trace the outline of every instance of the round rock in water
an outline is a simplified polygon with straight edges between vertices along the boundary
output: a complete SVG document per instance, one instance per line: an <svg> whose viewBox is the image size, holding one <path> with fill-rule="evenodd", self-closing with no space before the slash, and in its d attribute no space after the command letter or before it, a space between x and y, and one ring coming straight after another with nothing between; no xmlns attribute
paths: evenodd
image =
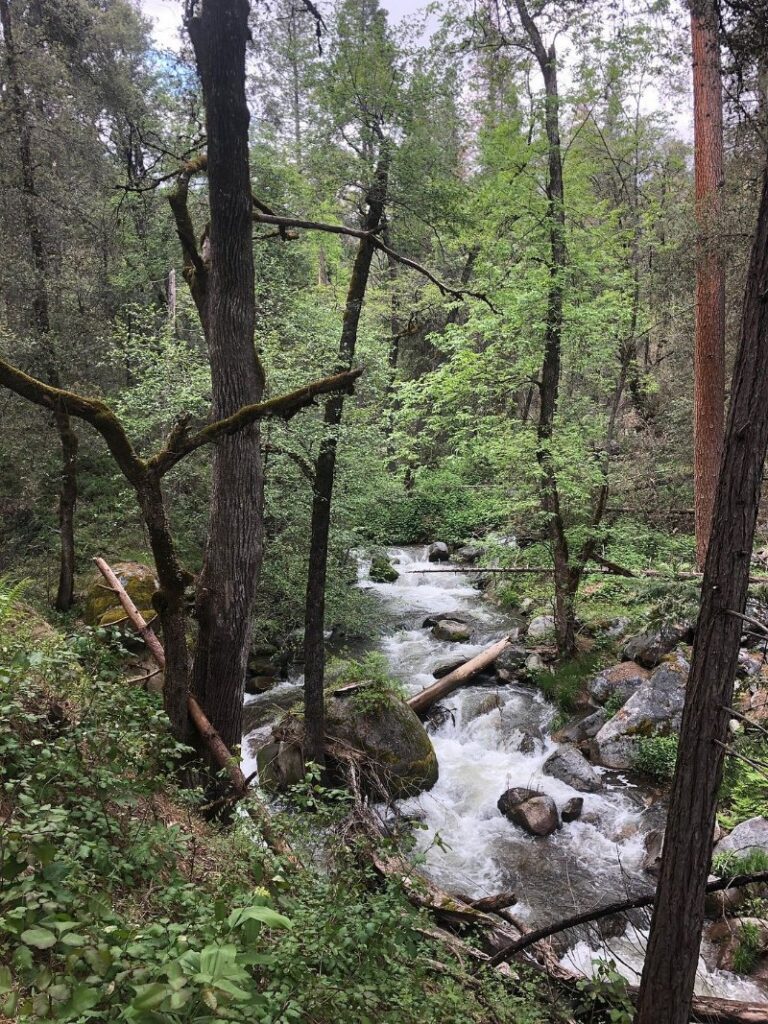
<svg viewBox="0 0 768 1024"><path fill-rule="evenodd" d="M435 542L429 546L428 553L428 560L431 562L447 562L449 559L449 550L447 544L440 542Z"/></svg>
<svg viewBox="0 0 768 1024"><path fill-rule="evenodd" d="M572 797L563 807L561 813L561 818L564 823L569 823L578 820L582 815L584 800L582 797Z"/></svg>
<svg viewBox="0 0 768 1024"><path fill-rule="evenodd" d="M507 790L498 801L497 806L507 819L534 836L544 837L552 834L561 826L555 801L547 795L519 787Z"/></svg>
<svg viewBox="0 0 768 1024"><path fill-rule="evenodd" d="M442 619L435 624L432 629L432 634L436 639L455 643L468 642L471 636L471 628L464 623L449 619Z"/></svg>

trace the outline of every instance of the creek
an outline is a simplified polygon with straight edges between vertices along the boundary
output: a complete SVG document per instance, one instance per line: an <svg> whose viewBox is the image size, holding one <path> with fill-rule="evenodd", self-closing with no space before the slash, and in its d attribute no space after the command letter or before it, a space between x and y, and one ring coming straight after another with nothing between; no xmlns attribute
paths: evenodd
<svg viewBox="0 0 768 1024"><path fill-rule="evenodd" d="M477 898L511 890L518 896L512 913L526 926L537 927L623 898L652 892L653 881L642 869L645 833L663 825L663 813L640 784L622 774L601 769L604 787L599 793L582 793L540 771L545 760L558 746L550 734L558 711L533 685L482 683L458 689L441 703L446 712L429 732L439 760L439 780L431 791L400 803L401 813L419 822L417 849L424 857L423 869L444 889ZM391 548L389 556L400 576L393 584L372 583L367 577L368 563L361 562L360 583L380 603L385 624L375 647L385 655L392 674L413 694L434 682L433 669L445 660L471 657L516 628L509 615L492 606L471 583L472 575L447 572L430 574L426 547ZM641 912L621 935L598 935L595 928L571 938L574 944L561 952L563 965L590 975L597 959L613 960L618 970L635 983L640 977L648 915ZM507 788L525 786L550 795L560 809L571 797L584 797L583 815L546 838L534 838L506 819L497 809L497 800ZM255 751L269 738L270 726L266 709L294 702L300 694L300 676L248 701L245 709L252 726L243 743L245 775L255 769ZM704 942L697 980L697 994L768 1003L767 993L746 978L716 968L714 950ZM454 612L471 616L471 643L452 643L436 639L423 624L424 618Z"/></svg>

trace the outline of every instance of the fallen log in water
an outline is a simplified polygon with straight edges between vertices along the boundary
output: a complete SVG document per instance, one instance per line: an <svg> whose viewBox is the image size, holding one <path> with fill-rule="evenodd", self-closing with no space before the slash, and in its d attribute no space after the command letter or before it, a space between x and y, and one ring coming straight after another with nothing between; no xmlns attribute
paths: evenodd
<svg viewBox="0 0 768 1024"><path fill-rule="evenodd" d="M461 666L412 697L407 702L412 709L420 716L424 715L433 704L469 681L496 660L511 644L509 637L505 637L466 662Z"/></svg>

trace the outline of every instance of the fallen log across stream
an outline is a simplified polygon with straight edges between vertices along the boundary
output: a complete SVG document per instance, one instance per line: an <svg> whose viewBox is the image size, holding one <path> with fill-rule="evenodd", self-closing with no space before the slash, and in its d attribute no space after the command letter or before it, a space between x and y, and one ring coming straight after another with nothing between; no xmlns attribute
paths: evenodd
<svg viewBox="0 0 768 1024"><path fill-rule="evenodd" d="M406 702L421 718L434 703L446 696L462 685L468 682L491 664L506 650L512 645L509 637L505 637L484 650L445 676L410 698Z"/></svg>
<svg viewBox="0 0 768 1024"><path fill-rule="evenodd" d="M248 795L250 799L243 806L259 829L267 846L296 865L298 861L290 846L272 828L270 812L253 794L237 760L224 743L220 735L209 720L196 698L190 694L187 699L190 717L215 763L229 774L236 801ZM165 667L165 653L161 643L151 626L147 623L112 569L103 558L95 557L94 562L118 598L128 617L146 644L148 650L161 670Z"/></svg>

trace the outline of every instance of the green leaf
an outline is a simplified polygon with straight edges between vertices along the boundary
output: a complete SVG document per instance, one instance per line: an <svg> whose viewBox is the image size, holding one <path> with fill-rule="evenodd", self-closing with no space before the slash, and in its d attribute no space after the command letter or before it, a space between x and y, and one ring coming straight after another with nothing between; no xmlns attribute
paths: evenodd
<svg viewBox="0 0 768 1024"><path fill-rule="evenodd" d="M56 944L57 939L55 934L47 929L40 927L33 927L22 932L21 937L22 942L29 946L40 949L46 949L51 947Z"/></svg>
<svg viewBox="0 0 768 1024"><path fill-rule="evenodd" d="M10 992L13 986L13 977L10 969L6 966L0 966L0 994L4 994Z"/></svg>
<svg viewBox="0 0 768 1024"><path fill-rule="evenodd" d="M259 921L268 927L281 928L292 928L291 920L268 907L258 906L252 906L233 911L228 918L228 924L230 928L238 928L248 921Z"/></svg>
<svg viewBox="0 0 768 1024"><path fill-rule="evenodd" d="M65 1018L78 1016L97 1005L101 997L101 992L97 988L85 985L78 985L73 991L68 1002L61 1012Z"/></svg>
<svg viewBox="0 0 768 1024"><path fill-rule="evenodd" d="M137 993L130 1005L133 1010L151 1010L159 1007L170 993L168 986L160 983L154 983L138 987Z"/></svg>

